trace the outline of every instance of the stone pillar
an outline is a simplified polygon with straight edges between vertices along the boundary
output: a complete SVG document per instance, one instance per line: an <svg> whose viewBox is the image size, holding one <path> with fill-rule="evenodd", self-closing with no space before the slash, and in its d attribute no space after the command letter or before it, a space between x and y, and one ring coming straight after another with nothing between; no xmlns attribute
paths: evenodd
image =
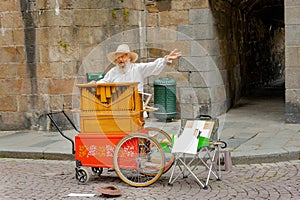
<svg viewBox="0 0 300 200"><path fill-rule="evenodd" d="M285 91L286 98L286 102L285 106L286 110L285 112L286 118L286 123L300 123L300 36L300 1L289 0L285 0L285 79L286 93Z"/></svg>
<svg viewBox="0 0 300 200"><path fill-rule="evenodd" d="M231 52L223 51L220 44L224 44L224 41L227 41L226 34L222 35L220 32L224 33L228 30L220 30L223 21L219 20L213 11L217 7L206 1L205 3L203 0L201 6L189 8L189 20L188 24L182 24L178 25L178 37L179 41L186 41L190 42L190 54L184 56L179 65L178 71L188 73L188 85L180 87L179 94L181 109L181 117L186 118L195 117L195 115L204 114L208 114L215 117L225 113L228 107L230 97L226 93L227 87L225 83L227 80L225 75L229 69L223 67L221 63L228 63L223 60L231 56L236 52ZM224 5L216 5L220 7ZM232 64L235 66L236 62Z"/></svg>

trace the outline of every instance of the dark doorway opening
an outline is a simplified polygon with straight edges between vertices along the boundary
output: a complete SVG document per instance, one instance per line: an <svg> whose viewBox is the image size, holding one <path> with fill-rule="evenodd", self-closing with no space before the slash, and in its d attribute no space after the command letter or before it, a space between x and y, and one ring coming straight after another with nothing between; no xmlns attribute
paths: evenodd
<svg viewBox="0 0 300 200"><path fill-rule="evenodd" d="M244 38L245 39L243 55L244 54L245 65L241 64L242 72L244 72L242 80L244 83L241 93L242 98L234 107L239 107L241 102L248 102L260 109L255 112L267 113L265 114L272 112L275 118L273 119L281 119L284 121L285 95L285 40L284 17L284 0L248 0L240 1L234 0L232 5L236 6L244 14L245 20Z"/></svg>
<svg viewBox="0 0 300 200"><path fill-rule="evenodd" d="M218 1L210 0L211 7L217 34L220 45L220 56L222 61L219 65L221 69L225 65L226 73L226 83L228 102L228 108L234 107L242 97L261 95L266 97L270 95L272 98L276 97L284 99L285 89L285 39L284 16L284 0L234 0Z"/></svg>
<svg viewBox="0 0 300 200"><path fill-rule="evenodd" d="M250 0L246 1L234 1L245 15L247 21L247 28L245 33L245 37L248 42L246 45L247 53L246 75L245 94L246 96L255 94L259 96L266 96L282 98L284 97L285 83L284 77L285 65L285 45L284 22L284 0Z"/></svg>

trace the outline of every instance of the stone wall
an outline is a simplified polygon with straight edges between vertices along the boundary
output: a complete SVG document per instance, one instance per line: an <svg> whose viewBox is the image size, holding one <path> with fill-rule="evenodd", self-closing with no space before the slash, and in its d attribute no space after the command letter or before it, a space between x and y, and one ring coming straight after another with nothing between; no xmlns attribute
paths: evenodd
<svg viewBox="0 0 300 200"><path fill-rule="evenodd" d="M1 74L0 75L0 101L1 105L0 114L0 130L29 129L49 129L49 122L45 114L51 110L62 109L64 104L71 105L74 98L73 94L74 87L78 80L85 78L83 74L80 74L80 70L82 61L96 45L115 34L128 29L136 28L138 24L137 20L138 12L142 9L142 5L141 1L128 1L123 3L119 1L95 0L84 1L60 0L56 1L50 0L28 0L20 1L10 0L0 1L0 26L1 30L0 45L1 50L0 59Z"/></svg>
<svg viewBox="0 0 300 200"><path fill-rule="evenodd" d="M246 83L245 78L245 66L241 63L246 63L245 56L243 56L246 52L245 46L246 40L245 42L244 34L246 27L244 20L244 15L238 8L233 6L229 2L223 1L210 1L211 5L212 14L215 21L215 26L216 36L215 41L218 43L220 51L216 56L216 59L224 81L224 84L226 84L226 103L228 108L234 105L240 98L242 89L244 88Z"/></svg>
<svg viewBox="0 0 300 200"><path fill-rule="evenodd" d="M79 1L66 0L62 1L38 0L27 0L19 2L14 0L6 0L1 3L1 55L0 64L2 71L0 79L0 102L2 106L0 112L0 130L25 129L33 129L38 130L49 129L49 121L46 116L49 111L62 109L64 104L78 107L78 98L76 84L86 82L85 72L92 72L107 71L111 66L106 57L107 53L114 50L121 43L128 43L139 55L141 62L150 61L158 57L163 56L175 48L180 49L184 55L180 62L175 62L164 70L160 77L165 76L173 78L177 81L177 99L179 117L193 117L199 114L207 114L218 115L226 110L225 102L226 96L223 81L216 62L216 55L219 55L219 45L214 32L212 16L209 7L208 0L159 0L152 4L145 5L142 1L97 0ZM159 77L152 77L146 80L146 91L153 92L153 80Z"/></svg>
<svg viewBox="0 0 300 200"><path fill-rule="evenodd" d="M178 63L174 63L171 67L166 68L160 76L165 76L175 79L177 83L177 99L178 117L183 118L192 118L200 114L209 114L213 116L217 116L225 112L227 108L226 100L226 89L223 80L223 75L219 65L218 59L221 57L218 36L215 30L215 24L208 0L204 0L198 1L194 0L184 1L179 0L175 1L157 1L157 5L148 6L147 20L148 34L147 40L149 43L149 57L152 58L158 55L163 55L164 51L176 48L182 51L183 56ZM151 84L156 77L152 77L148 82ZM154 89L150 87L147 89L151 91Z"/></svg>
<svg viewBox="0 0 300 200"><path fill-rule="evenodd" d="M0 1L0 26L1 30L0 43L0 106L0 130L31 129L40 130L49 129L50 123L45 114L53 110L60 110L66 104L74 108L78 108L78 92L76 84L86 82L86 72L92 72L107 71L112 65L108 62L106 55L109 51L114 51L119 44L126 43L139 55L139 62L148 62L165 55L175 48L182 51L183 57L169 66L158 76L148 78L145 82L145 91L153 94L153 81L159 77L169 77L175 79L177 83L177 101L178 117L185 118L190 118L200 114L220 115L237 102L249 82L247 78L251 68L249 60L249 52L254 51L250 45L251 35L246 34L252 24L260 25L257 21L250 23L252 18L247 18L241 10L226 1L198 0L158 0L154 1L132 0L88 0L84 1L64 0L26 0L22 1L10 0ZM287 118L289 122L299 122L299 71L299 41L298 35L299 31L299 3L291 0L286 0L286 50L285 48ZM278 44L282 39L284 32L274 28L274 35L268 38L270 46ZM281 55L282 47L277 45L269 54L274 60L273 64L280 61L276 55ZM259 34L254 32L257 40Z"/></svg>
<svg viewBox="0 0 300 200"><path fill-rule="evenodd" d="M226 103L226 89L224 81L226 81L224 75L222 67L219 62L222 55L220 48L220 41L219 36L215 28L217 24L214 19L208 0L202 7L189 8L189 19L188 24L178 25L179 36L179 40L191 43L190 44L190 54L188 54L180 61L178 72L188 73L188 85L181 87L179 92L181 105L182 108L181 117L194 117L189 114L191 113L195 114L208 114L213 116L217 116L225 112L227 108Z"/></svg>
<svg viewBox="0 0 300 200"><path fill-rule="evenodd" d="M300 123L300 36L300 1L285 0L285 58L285 63L286 71L285 69L286 91L285 93L286 97L286 122L291 123Z"/></svg>

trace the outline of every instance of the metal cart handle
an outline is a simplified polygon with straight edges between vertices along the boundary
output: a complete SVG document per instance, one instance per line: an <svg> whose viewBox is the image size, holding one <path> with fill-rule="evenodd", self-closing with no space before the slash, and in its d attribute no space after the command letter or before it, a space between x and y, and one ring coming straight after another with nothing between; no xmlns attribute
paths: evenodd
<svg viewBox="0 0 300 200"><path fill-rule="evenodd" d="M75 154L75 146L74 142L70 137L66 136L63 132L58 126L54 119L53 118L53 114L61 113L65 114L64 115L70 123L74 129L78 132L80 132L72 121L65 112L66 111L63 110L59 111L53 111L49 113L47 113L47 115L53 124L59 132L61 135L63 137L70 141L72 145L72 154Z"/></svg>

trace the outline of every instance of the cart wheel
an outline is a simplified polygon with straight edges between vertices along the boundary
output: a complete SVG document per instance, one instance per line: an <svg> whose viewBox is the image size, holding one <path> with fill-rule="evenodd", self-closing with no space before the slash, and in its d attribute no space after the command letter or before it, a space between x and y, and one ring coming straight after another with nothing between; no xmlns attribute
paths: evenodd
<svg viewBox="0 0 300 200"><path fill-rule="evenodd" d="M174 162L175 157L174 154L171 153L172 149L172 140L169 134L162 130L158 128L152 127L145 127L141 132L146 133L150 136L155 138L161 146L163 150L164 151L166 164L165 165L164 172L162 173L166 173L172 166Z"/></svg>
<svg viewBox="0 0 300 200"><path fill-rule="evenodd" d="M145 134L131 134L123 138L116 146L113 159L114 163L115 170L121 180L128 184L132 186L139 187L147 186L152 184L159 179L163 172L165 163L164 153L160 145L156 140L149 136Z"/></svg>
<svg viewBox="0 0 300 200"><path fill-rule="evenodd" d="M78 183L83 184L87 183L88 182L90 177L88 171L84 168L76 168L76 178L78 182Z"/></svg>
<svg viewBox="0 0 300 200"><path fill-rule="evenodd" d="M102 173L103 172L103 168L93 167L91 169L94 175L100 176Z"/></svg>

